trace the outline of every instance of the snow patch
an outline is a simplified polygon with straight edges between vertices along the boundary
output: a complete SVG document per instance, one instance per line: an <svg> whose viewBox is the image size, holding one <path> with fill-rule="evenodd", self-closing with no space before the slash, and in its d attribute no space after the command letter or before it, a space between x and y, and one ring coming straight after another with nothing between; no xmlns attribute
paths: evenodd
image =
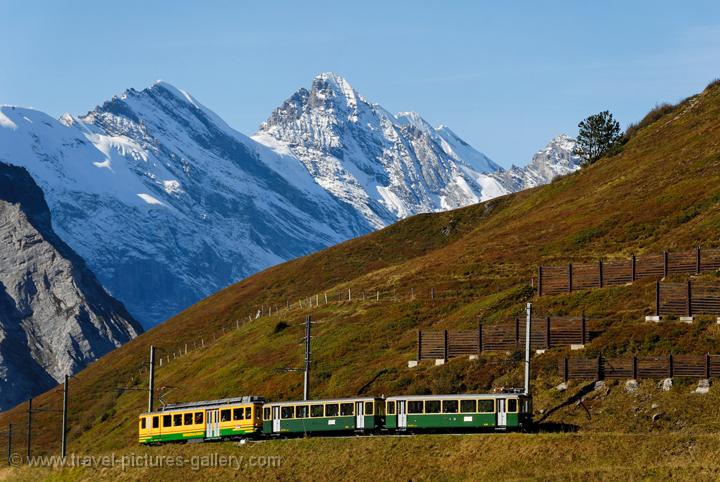
<svg viewBox="0 0 720 482"><path fill-rule="evenodd" d="M17 125L8 117L1 111L0 112L0 127L12 129L14 130L17 129Z"/></svg>
<svg viewBox="0 0 720 482"><path fill-rule="evenodd" d="M136 195L139 197L148 204L153 205L158 205L165 206L165 204L156 198L148 194L144 193L140 193Z"/></svg>
<svg viewBox="0 0 720 482"><path fill-rule="evenodd" d="M178 194L182 192L182 190L180 184L177 180L165 180L167 181L163 181L163 187L165 192L172 195L173 194Z"/></svg>

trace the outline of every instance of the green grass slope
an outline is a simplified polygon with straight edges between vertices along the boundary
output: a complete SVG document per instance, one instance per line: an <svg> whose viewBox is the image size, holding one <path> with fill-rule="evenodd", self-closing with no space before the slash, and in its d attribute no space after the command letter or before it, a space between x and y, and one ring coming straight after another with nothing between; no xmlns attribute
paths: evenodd
<svg viewBox="0 0 720 482"><path fill-rule="evenodd" d="M524 303L534 297L529 283L537 265L615 257L702 246L720 247L720 85L713 86L640 124L620 153L548 185L451 212L415 216L380 231L272 268L213 295L92 364L71 381L70 450L79 452L111 450L134 445L136 415L145 409L146 364L149 345L158 345L172 361L157 369L157 383L167 402L254 394L277 400L302 396L302 375L280 369L299 366L302 360L302 319L308 314L323 322L314 327L312 393L314 397L485 390L520 383L520 372L505 354L490 355L477 361L455 360L444 366L407 369L406 362L414 357L417 328L473 328L479 316L490 323L522 313ZM706 320L693 326L643 324L642 317L652 311L653 295L650 283L535 299L537 311L550 314L586 314L599 319L602 332L586 349L588 354L612 353L720 352L720 331ZM661 395L649 381L647 397L658 397L668 419L653 416L643 398L633 410L642 415L619 415L628 395L618 388L594 394L588 410L566 400L583 387L578 383L562 394L551 389L557 382L557 360L566 353L556 349L536 358L536 409L550 412L546 422L571 423L589 431L650 431L705 430L700 422L680 408L688 402L709 411L718 399L714 394L696 398L683 383ZM59 415L48 412L35 414L35 451L55 451L58 445ZM287 311L246 321L261 305L279 306L318 295L321 306ZM56 389L36 398L35 406L59 409L62 395ZM24 405L0 415L0 428L11 421L22 427L25 422ZM334 299L352 289L354 301L324 303L324 292ZM429 300L430 288L437 289L438 299ZM187 355L176 355L187 343L190 349ZM202 339L206 347L193 349ZM381 290L381 301L372 299Z"/></svg>

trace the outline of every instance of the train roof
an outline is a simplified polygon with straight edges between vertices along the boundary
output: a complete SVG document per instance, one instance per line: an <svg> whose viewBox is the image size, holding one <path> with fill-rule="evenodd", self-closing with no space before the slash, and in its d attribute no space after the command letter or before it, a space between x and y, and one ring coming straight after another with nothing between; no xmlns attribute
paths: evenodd
<svg viewBox="0 0 720 482"><path fill-rule="evenodd" d="M158 413L197 408L211 408L237 404L260 403L266 402L265 401L264 397L254 396L241 396L243 397L238 397L214 400L199 401L182 403L167 404L154 412L145 412L145 414L150 413Z"/></svg>
<svg viewBox="0 0 720 482"><path fill-rule="evenodd" d="M521 392L507 392L505 393L479 394L446 394L436 395L432 394L422 395L408 395L390 396L385 399L389 401L406 400L410 401L423 400L452 400L475 399L481 398L490 399L497 399L515 396L526 396Z"/></svg>
<svg viewBox="0 0 720 482"><path fill-rule="evenodd" d="M382 399L382 397L377 397L369 396L367 397L344 398L332 399L310 400L287 401L267 402L266 401L265 405L287 405L310 404L333 403L346 403L360 401L372 401Z"/></svg>

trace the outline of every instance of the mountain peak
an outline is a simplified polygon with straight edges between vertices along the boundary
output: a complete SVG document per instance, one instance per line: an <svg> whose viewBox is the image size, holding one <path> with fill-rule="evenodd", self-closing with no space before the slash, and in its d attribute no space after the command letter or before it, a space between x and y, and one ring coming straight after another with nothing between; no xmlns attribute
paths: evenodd
<svg viewBox="0 0 720 482"><path fill-rule="evenodd" d="M366 102L364 98L360 96L345 78L338 74L331 72L326 72L318 75L314 78L310 94L311 99L323 102L331 101L331 99L343 99L346 106L355 109L360 102Z"/></svg>
<svg viewBox="0 0 720 482"><path fill-rule="evenodd" d="M430 134L434 133L435 129L419 114L413 111L407 112L398 112L395 116L400 125L409 125L414 127L423 132Z"/></svg>
<svg viewBox="0 0 720 482"><path fill-rule="evenodd" d="M159 88L163 89L171 93L176 97L181 100L189 103L197 107L198 105L194 98L184 90L177 88L173 85L165 81L161 80L157 80L148 88L144 91L151 91L155 90Z"/></svg>

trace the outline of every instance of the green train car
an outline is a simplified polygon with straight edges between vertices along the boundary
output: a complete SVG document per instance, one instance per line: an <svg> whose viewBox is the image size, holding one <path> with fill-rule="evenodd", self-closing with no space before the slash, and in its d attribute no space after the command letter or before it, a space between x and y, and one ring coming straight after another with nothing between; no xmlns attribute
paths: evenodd
<svg viewBox="0 0 720 482"><path fill-rule="evenodd" d="M372 397L352 398L304 401L274 402L265 403L263 407L263 425L262 432L266 435L296 435L312 433L320 434L324 433L353 432L371 432L376 431L383 427L385 406L384 399Z"/></svg>
<svg viewBox="0 0 720 482"><path fill-rule="evenodd" d="M498 430L520 430L529 427L532 422L532 404L531 397L522 394L505 393L501 394L480 394L397 396L385 398L385 428L394 431L420 431L424 430L447 431L457 431L487 429Z"/></svg>

